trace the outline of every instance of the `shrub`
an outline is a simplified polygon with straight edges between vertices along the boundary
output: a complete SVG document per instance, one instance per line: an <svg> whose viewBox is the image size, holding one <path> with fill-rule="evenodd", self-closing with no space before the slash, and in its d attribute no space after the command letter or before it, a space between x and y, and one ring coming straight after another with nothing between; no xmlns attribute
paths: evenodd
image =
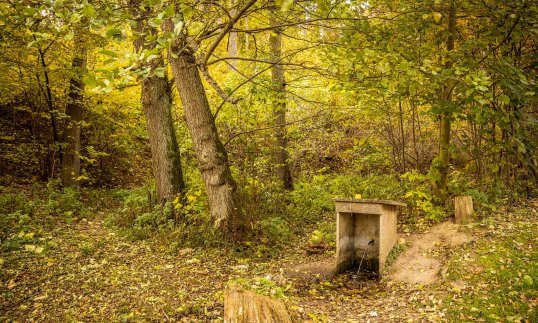
<svg viewBox="0 0 538 323"><path fill-rule="evenodd" d="M258 223L261 231L262 237L270 243L277 244L281 243L287 239L290 235L289 227L287 221L279 217L275 217L271 218L265 219Z"/></svg>
<svg viewBox="0 0 538 323"><path fill-rule="evenodd" d="M412 189L407 191L404 197L405 197L408 204L412 209L412 215L416 216L423 215L427 220L439 221L447 217L446 213L443 208L434 204L434 197L433 190L430 178L428 175L421 174L414 170L401 175L401 177Z"/></svg>
<svg viewBox="0 0 538 323"><path fill-rule="evenodd" d="M314 230L310 236L308 243L311 247L322 247L326 249L331 249L335 247L336 243L336 230L334 221L329 222L324 222L315 230Z"/></svg>
<svg viewBox="0 0 538 323"><path fill-rule="evenodd" d="M61 189L59 187L61 182L57 181L50 181L47 186L47 199L44 205L44 210L46 214L55 216L62 215L69 218L73 216L85 215L88 211L80 199L79 193L75 188L68 187Z"/></svg>

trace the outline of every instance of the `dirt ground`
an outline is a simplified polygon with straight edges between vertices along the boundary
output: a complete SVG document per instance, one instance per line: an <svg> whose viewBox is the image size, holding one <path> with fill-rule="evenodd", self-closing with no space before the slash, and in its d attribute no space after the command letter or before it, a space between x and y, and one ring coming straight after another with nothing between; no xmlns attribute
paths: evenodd
<svg viewBox="0 0 538 323"><path fill-rule="evenodd" d="M245 258L231 250L181 248L173 252L168 251L155 241L127 241L105 226L101 218L81 220L72 223L58 222L33 231L19 233L18 240L30 235L34 238L34 249L23 245L0 253L0 321L11 322L108 321L166 321L199 322L222 321L224 288L230 280L270 276L283 286L290 286L286 300L293 315L303 322L403 322L444 321L447 313L446 299L461 297L462 290L472 288L466 279L446 280L445 261L477 238L475 233L492 234L498 230L480 226L459 226L448 222L440 224L423 234L401 235L407 248L388 269L388 275L380 281L354 279L351 274L333 275L334 254L330 252L313 256L305 252L306 239L282 251L279 256L268 261L252 258Z"/></svg>
<svg viewBox="0 0 538 323"><path fill-rule="evenodd" d="M402 282L412 284L433 284L438 280L442 272L444 260L443 254L435 251L445 248L456 248L475 239L470 234L462 232L459 225L449 222L444 222L430 229L427 233L421 234L416 234L411 236L401 235L400 239L404 239L409 242L410 246L406 251L399 255L396 261L391 268L388 278L391 281Z"/></svg>

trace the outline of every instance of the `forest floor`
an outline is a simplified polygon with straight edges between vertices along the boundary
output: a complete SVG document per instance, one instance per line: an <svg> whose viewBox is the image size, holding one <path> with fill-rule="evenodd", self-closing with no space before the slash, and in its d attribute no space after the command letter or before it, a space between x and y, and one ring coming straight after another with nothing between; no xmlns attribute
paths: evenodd
<svg viewBox="0 0 538 323"><path fill-rule="evenodd" d="M256 282L256 277L285 275L277 280L292 312L302 321L329 322L516 321L538 321L538 199L515 206L503 207L473 224L462 226L446 223L431 228L428 232L402 235L398 245L399 255L391 258L387 275L380 282L355 280L351 274L333 276L330 268L334 255L329 252L312 256L305 252L306 238L289 245L275 257L265 260L243 257L235 251L219 249L198 249L184 248L171 252L157 240L129 241L104 225L104 213L70 222L47 219L34 223L30 230L22 231L4 240L0 261L0 321L166 321L205 322L222 320L223 306L223 291L230 280L241 279Z"/></svg>

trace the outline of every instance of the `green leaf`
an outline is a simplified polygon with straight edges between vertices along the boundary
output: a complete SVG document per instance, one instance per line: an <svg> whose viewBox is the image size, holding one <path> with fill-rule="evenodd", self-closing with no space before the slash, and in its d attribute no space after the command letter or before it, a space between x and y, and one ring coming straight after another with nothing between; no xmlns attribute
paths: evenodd
<svg viewBox="0 0 538 323"><path fill-rule="evenodd" d="M83 83L89 86L93 87L97 86L97 81L94 76L90 75L87 75L83 77Z"/></svg>
<svg viewBox="0 0 538 323"><path fill-rule="evenodd" d="M504 95L499 96L499 100L506 105L508 105L510 102L510 98L506 95L502 94Z"/></svg>
<svg viewBox="0 0 538 323"><path fill-rule="evenodd" d="M92 4L88 3L83 4L82 13L85 17L90 18L96 17L97 13Z"/></svg>
<svg viewBox="0 0 538 323"><path fill-rule="evenodd" d="M100 53L111 57L117 57L117 53L113 51L103 49L103 50L100 51Z"/></svg>
<svg viewBox="0 0 538 323"><path fill-rule="evenodd" d="M156 54L152 55L151 55L147 57L146 62L149 62L155 59L159 58L159 55L154 55Z"/></svg>
<svg viewBox="0 0 538 323"><path fill-rule="evenodd" d="M176 24L175 25L174 29L174 33L176 36L180 36L178 35L180 34L183 27L183 21L181 21Z"/></svg>
<svg viewBox="0 0 538 323"><path fill-rule="evenodd" d="M165 17L173 17L175 13L175 10L173 2L172 4L165 8L164 13L165 13Z"/></svg>
<svg viewBox="0 0 538 323"><path fill-rule="evenodd" d="M158 68L154 70L154 74L159 77L164 77L165 75L165 71L163 67L159 67L161 68Z"/></svg>
<svg viewBox="0 0 538 323"><path fill-rule="evenodd" d="M528 276L530 275L525 275L523 278L524 283L529 286L532 286L534 282L533 281L532 277Z"/></svg>
<svg viewBox="0 0 538 323"><path fill-rule="evenodd" d="M293 0L283 0L281 6L281 11L283 12L287 12L290 8L293 3Z"/></svg>
<svg viewBox="0 0 538 323"><path fill-rule="evenodd" d="M110 37L109 38L120 36L122 33L122 31L120 29L116 28L109 28L105 33L106 37Z"/></svg>

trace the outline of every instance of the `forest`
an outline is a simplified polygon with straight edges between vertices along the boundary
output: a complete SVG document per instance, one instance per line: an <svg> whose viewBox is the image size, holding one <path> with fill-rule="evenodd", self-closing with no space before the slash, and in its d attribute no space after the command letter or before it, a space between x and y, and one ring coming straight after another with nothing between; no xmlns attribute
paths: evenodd
<svg viewBox="0 0 538 323"><path fill-rule="evenodd" d="M75 322L176 322L538 322L538 3L529 0L0 0L0 291L0 321ZM378 272L360 272L365 257L369 259L372 240L351 260L357 268L340 273L334 268L343 245L338 198L360 206L369 202L394 204L394 242L385 254L379 253ZM469 219L459 221L458 197L470 202Z"/></svg>

